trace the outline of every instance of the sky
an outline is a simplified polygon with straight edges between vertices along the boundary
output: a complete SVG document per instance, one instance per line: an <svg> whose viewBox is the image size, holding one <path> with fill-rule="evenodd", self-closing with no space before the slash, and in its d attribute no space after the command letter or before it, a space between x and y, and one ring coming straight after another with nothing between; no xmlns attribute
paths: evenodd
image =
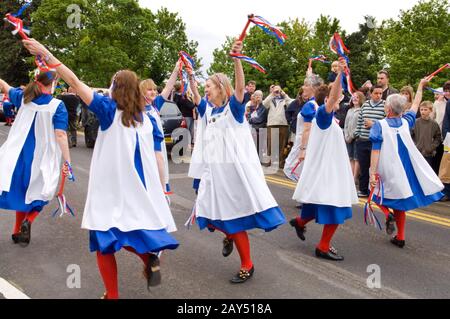
<svg viewBox="0 0 450 319"><path fill-rule="evenodd" d="M239 36L243 29L247 20L247 15L251 13L262 16L273 24L286 20L298 18L305 19L307 23L313 24L321 14L338 18L343 29L350 33L357 31L359 24L365 23L364 16L369 15L374 16L378 22L390 18L397 18L402 10L408 10L418 3L418 0L322 0L315 1L295 0L227 0L223 1L213 0L140 0L140 5L155 11L165 6L169 11L178 13L186 25L186 29L189 40L198 41L198 57L202 58L203 70L204 75L213 59L213 51L224 43L227 36Z"/></svg>

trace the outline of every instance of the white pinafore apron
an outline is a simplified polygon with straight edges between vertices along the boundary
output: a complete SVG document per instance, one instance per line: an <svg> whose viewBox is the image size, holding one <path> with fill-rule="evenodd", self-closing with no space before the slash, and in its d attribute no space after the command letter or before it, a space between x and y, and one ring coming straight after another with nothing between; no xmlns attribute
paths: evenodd
<svg viewBox="0 0 450 319"><path fill-rule="evenodd" d="M333 120L331 126L325 130L320 129L315 118L312 123L311 131L308 144L308 149L304 164L303 170L296 188L293 199L303 203L325 205L343 208L351 206L359 202L345 142L342 130L337 123Z"/></svg>
<svg viewBox="0 0 450 319"><path fill-rule="evenodd" d="M399 135L402 141L408 149L408 153L415 173L422 189L425 195L428 196L439 192L445 187L438 177L414 144L410 133L409 126L406 120L402 118L402 126L398 128L394 128L390 127L386 120L379 121L382 128L383 141L378 166L378 171L384 186L384 197L390 199L407 199L413 195L406 173L398 153L398 143L397 136ZM376 193L379 191L376 188Z"/></svg>
<svg viewBox="0 0 450 319"><path fill-rule="evenodd" d="M136 127L125 127L121 121L122 111L116 110L114 121L106 131L99 131L92 159L87 199L81 228L99 231L107 231L112 228L117 228L123 232L138 230L160 230L164 229L170 233L177 230L170 210L164 195L159 176L153 142L153 126L148 116L144 115L143 124ZM134 160L137 138L139 138L140 151L146 188L145 188L135 167Z"/></svg>
<svg viewBox="0 0 450 319"><path fill-rule="evenodd" d="M36 200L45 201L49 201L54 197L57 187L60 175L61 155L61 151L56 141L53 123L53 117L61 101L53 98L48 105L38 105L32 102L25 104L23 101L7 139L0 149L0 192L10 192L12 178L16 164L31 128L35 119L35 124L34 128L35 134L35 147L31 171L31 175L25 199L25 204L29 204Z"/></svg>
<svg viewBox="0 0 450 319"><path fill-rule="evenodd" d="M304 119L300 111L297 116L296 137L292 148L285 162L284 172L287 177L297 183L301 173L304 165L304 161L298 165L298 160L301 150L300 151L301 146L303 133L304 129L304 123L305 125ZM315 107L316 112L318 108L317 101L313 100Z"/></svg>
<svg viewBox="0 0 450 319"><path fill-rule="evenodd" d="M249 216L278 206L267 185L254 142L251 135L251 131L248 122L239 123L235 119L228 104L222 113L212 115L213 108L208 108L205 114L206 126L202 134L203 142L203 167L196 205L197 216L212 220L227 221Z"/></svg>

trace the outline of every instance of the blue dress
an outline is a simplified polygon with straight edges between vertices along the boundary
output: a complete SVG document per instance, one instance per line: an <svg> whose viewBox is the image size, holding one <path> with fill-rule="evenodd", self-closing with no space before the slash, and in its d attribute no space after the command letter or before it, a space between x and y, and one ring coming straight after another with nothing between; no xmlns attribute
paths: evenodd
<svg viewBox="0 0 450 319"><path fill-rule="evenodd" d="M223 231L228 234L233 234L257 228L265 230L266 232L270 232L286 222L284 215L279 207L274 207L265 211L256 213L252 215L236 219L224 221L220 220L211 220L206 218L200 217L197 218L197 222L200 230L207 228L211 231L215 231L209 227L211 225L218 229ZM230 99L230 109L235 120L240 123L244 123L245 109L245 105L239 102L234 95ZM208 102L203 99L198 107L198 111L201 117L204 117L206 112ZM226 105L219 107L212 108L212 115L219 114L223 112L226 106ZM200 184L200 180L195 179L194 182L194 186L197 190Z"/></svg>
<svg viewBox="0 0 450 319"><path fill-rule="evenodd" d="M441 199L445 195L440 192L427 196L424 194L417 177L414 171L412 163L409 156L408 150L399 135L397 135L398 147L398 153L406 173L411 190L414 195L412 197L405 199L394 199L384 198L382 205L389 208L402 211L408 211L427 206ZM379 122L376 122L370 132L370 139L373 143L372 150L381 150L383 141L382 128ZM410 129L414 128L416 119L416 113L409 110L403 117L408 123ZM399 128L402 124L402 118L386 118L388 125L393 128ZM378 204L382 201L375 194L372 199Z"/></svg>
<svg viewBox="0 0 450 319"><path fill-rule="evenodd" d="M315 219L317 224L326 225L337 225L344 224L346 220L352 218L352 207L337 207L328 205L314 204L303 204L301 211L301 219ZM316 120L318 125L320 129L324 130L328 129L331 125L334 118L334 112L327 114L325 105L319 106L316 116Z"/></svg>
<svg viewBox="0 0 450 319"><path fill-rule="evenodd" d="M90 252L99 251L103 254L112 254L121 249L122 247L127 246L134 248L138 253L157 252L168 249L176 249L179 244L165 229L159 230L136 230L128 232L123 232L116 228L112 228L107 231L100 231L90 230ZM116 102L110 98L94 93L94 97L92 102L89 106L89 110L95 113L100 123L100 129L105 132L113 123L117 107ZM146 187L143 167L140 150L138 134L136 134L137 142L134 157L134 162L135 168L145 188ZM153 131L154 151L161 152L161 143L164 139L162 134L158 129L156 121L152 116L148 115L153 126Z"/></svg>
<svg viewBox="0 0 450 319"><path fill-rule="evenodd" d="M48 201L37 200L25 205L25 197L29 186L31 175L31 171L34 154L36 140L35 135L35 120L34 120L16 164L12 178L10 192L2 192L0 196L0 208L3 209L29 213L34 211L41 212L44 206L48 204ZM58 107L53 117L53 123L54 129L58 129L66 131L68 127L68 113L63 102L61 102ZM9 97L12 104L18 109L22 106L23 90L19 88L12 88L9 92ZM52 96L48 94L44 94L31 101L38 105L47 105L52 100Z"/></svg>

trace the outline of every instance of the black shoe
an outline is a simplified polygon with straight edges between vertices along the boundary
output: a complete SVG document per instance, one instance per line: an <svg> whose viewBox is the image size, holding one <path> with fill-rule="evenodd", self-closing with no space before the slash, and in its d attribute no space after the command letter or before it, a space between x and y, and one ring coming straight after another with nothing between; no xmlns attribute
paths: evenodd
<svg viewBox="0 0 450 319"><path fill-rule="evenodd" d="M357 195L359 196L357 197L364 198L368 198L369 196L369 194L368 193L359 191Z"/></svg>
<svg viewBox="0 0 450 319"><path fill-rule="evenodd" d="M388 218L386 221L386 233L389 235L393 234L395 230L395 224L394 226L395 220L395 218L393 214L391 213L389 213Z"/></svg>
<svg viewBox="0 0 450 319"><path fill-rule="evenodd" d="M304 235L306 232L306 226L303 227L299 226L296 219L291 219L289 223L291 226L295 228L297 235L302 241L305 241L305 235Z"/></svg>
<svg viewBox="0 0 450 319"><path fill-rule="evenodd" d="M445 195L444 194L444 198L443 196L440 200L440 202L445 202L450 201L450 200L449 196Z"/></svg>
<svg viewBox="0 0 450 319"><path fill-rule="evenodd" d="M224 257L228 257L233 251L233 247L234 247L232 239L224 238L223 243L223 248L222 253Z"/></svg>
<svg viewBox="0 0 450 319"><path fill-rule="evenodd" d="M336 261L343 261L344 259L344 257L333 253L334 252L327 251L329 252L323 252L320 250L316 248L316 249L315 253L317 257L329 260Z"/></svg>
<svg viewBox="0 0 450 319"><path fill-rule="evenodd" d="M395 237L391 239L391 243L401 248L403 248L405 245L405 240L401 240L397 239L397 236L395 236Z"/></svg>
<svg viewBox="0 0 450 319"><path fill-rule="evenodd" d="M12 234L11 237L14 244L18 244L19 243L20 233L16 233L18 234Z"/></svg>
<svg viewBox="0 0 450 319"><path fill-rule="evenodd" d="M147 282L147 288L150 289L150 287L158 286L161 282L160 263L158 256L154 254L150 254L148 263L146 267L145 271Z"/></svg>
<svg viewBox="0 0 450 319"><path fill-rule="evenodd" d="M254 272L254 265L249 271L242 269L239 272L239 273L234 276L230 281L230 282L234 284L243 283L252 277Z"/></svg>
<svg viewBox="0 0 450 319"><path fill-rule="evenodd" d="M31 238L31 224L28 220L24 220L21 225L19 238L19 242L20 246L25 247L29 245Z"/></svg>
<svg viewBox="0 0 450 319"><path fill-rule="evenodd" d="M338 251L335 247L331 246L330 245L329 252L331 253L337 256L338 256Z"/></svg>

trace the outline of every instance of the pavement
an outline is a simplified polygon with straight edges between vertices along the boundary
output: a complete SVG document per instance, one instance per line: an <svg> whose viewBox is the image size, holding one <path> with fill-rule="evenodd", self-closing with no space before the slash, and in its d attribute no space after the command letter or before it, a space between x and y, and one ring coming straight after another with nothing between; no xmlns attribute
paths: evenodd
<svg viewBox="0 0 450 319"><path fill-rule="evenodd" d="M242 285L231 285L228 280L240 269L239 257L236 250L227 258L222 257L222 234L199 231L196 225L189 230L183 226L190 214L195 198L191 179L187 177L188 163L171 164L172 212L179 231L173 234L181 244L177 250L164 252L161 259L162 284L148 291L142 273L142 264L139 258L125 251L117 253L120 297L127 299L288 299L370 298L381 299L437 298L450 299L450 203L440 203L408 213L406 229L406 247L402 249L392 245L387 234L363 223L362 202L353 208L353 218L339 228L332 243L346 259L338 263L315 258L314 253L315 246L320 239L322 226L313 223L309 224L305 243L298 239L293 228L286 224L269 233L258 230L250 230L251 253L255 268L254 277ZM10 237L15 218L14 212L0 210L0 298L67 299L98 299L104 294L104 287L97 268L95 254L89 252L89 231L80 228L87 190L92 149L86 149L80 134L77 147L70 150L76 179L75 184L66 184L65 195L77 215L52 218L51 214L58 205L54 199L36 220L32 227L32 237L30 245L25 248L13 244ZM297 216L299 212L292 198L295 184L279 174L266 175L267 183L288 220ZM0 145L6 140L9 128L0 126Z"/></svg>

